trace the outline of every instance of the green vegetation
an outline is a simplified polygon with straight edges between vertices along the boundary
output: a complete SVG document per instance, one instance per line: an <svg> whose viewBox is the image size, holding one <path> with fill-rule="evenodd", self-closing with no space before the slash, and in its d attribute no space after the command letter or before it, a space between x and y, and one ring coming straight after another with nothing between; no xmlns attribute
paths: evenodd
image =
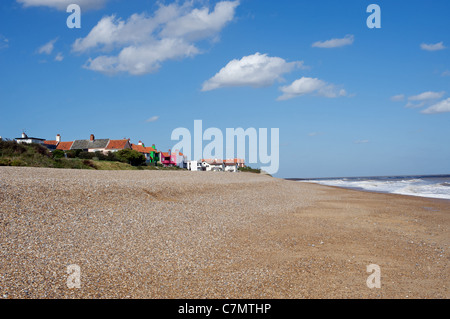
<svg viewBox="0 0 450 319"><path fill-rule="evenodd" d="M37 144L19 144L14 141L0 141L0 166L19 166L42 167L63 168L86 169L94 168L91 164L80 160L71 160L63 158L54 157L52 153L44 146Z"/></svg>
<svg viewBox="0 0 450 319"><path fill-rule="evenodd" d="M115 157L120 161L126 163L128 163L133 166L141 166L146 163L146 159L144 155L134 150L127 149L123 149L115 153Z"/></svg>
<svg viewBox="0 0 450 319"><path fill-rule="evenodd" d="M44 146L37 144L20 144L14 141L0 141L0 166L17 166L40 167L59 168L82 169L111 170L182 170L178 167L163 167L159 164L145 164L145 156L137 151L131 150L124 150L114 153L111 152L106 155L101 152L90 153L79 150L72 150L65 152L61 150L55 150L51 152Z"/></svg>
<svg viewBox="0 0 450 319"><path fill-rule="evenodd" d="M244 166L246 167L239 167L238 170L242 172L244 172L257 173L257 174L261 173L261 169L255 169L248 166Z"/></svg>

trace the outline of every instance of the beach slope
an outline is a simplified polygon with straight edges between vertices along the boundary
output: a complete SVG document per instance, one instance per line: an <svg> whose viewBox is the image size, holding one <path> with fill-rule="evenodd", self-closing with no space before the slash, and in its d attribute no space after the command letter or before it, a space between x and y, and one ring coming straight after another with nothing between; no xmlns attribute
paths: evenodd
<svg viewBox="0 0 450 319"><path fill-rule="evenodd" d="M278 179L258 174L172 171L106 171L0 167L0 298L337 298L448 298L450 201L388 194L370 193ZM381 288L368 288L366 281L369 276L367 265L377 264L381 270ZM80 270L80 288L68 289L68 265L78 265Z"/></svg>

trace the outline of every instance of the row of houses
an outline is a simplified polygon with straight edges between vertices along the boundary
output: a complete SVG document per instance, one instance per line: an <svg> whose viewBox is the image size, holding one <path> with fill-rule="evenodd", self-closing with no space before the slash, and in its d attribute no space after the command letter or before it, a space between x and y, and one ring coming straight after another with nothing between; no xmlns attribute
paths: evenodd
<svg viewBox="0 0 450 319"><path fill-rule="evenodd" d="M129 139L124 138L119 140L107 139L96 139L93 133L91 134L89 139L76 140L72 141L61 141L61 134L57 134L55 140L48 140L40 138L29 137L23 132L21 137L15 139L17 143L36 143L41 144L48 148L51 151L56 150L60 150L64 151L79 150L87 152L100 152L106 155L108 152L117 152L121 150L130 149L137 151L145 156L147 163L159 163L165 166L175 166L186 167L186 160L181 152L161 152L157 150L154 144L150 147L146 147L142 141L140 141L136 144L131 143Z"/></svg>
<svg viewBox="0 0 450 319"><path fill-rule="evenodd" d="M114 140L110 139L96 139L93 133L88 139L69 141L61 141L61 134L57 134L55 140L48 140L40 138L28 137L26 133L22 133L21 137L15 139L17 143L25 143L29 144L33 143L42 144L51 151L60 150L67 152L73 150L79 150L89 152L101 152L105 155L110 152L115 152L126 149L132 149L144 155L147 163L160 164L166 167L172 167L176 166L187 169L191 171L227 171L234 172L238 171L239 167L245 167L245 161L242 159L203 159L199 161L188 161L186 156L177 150L173 151L163 152L157 150L154 143L151 147L146 147L141 140L136 144L131 143L129 139Z"/></svg>

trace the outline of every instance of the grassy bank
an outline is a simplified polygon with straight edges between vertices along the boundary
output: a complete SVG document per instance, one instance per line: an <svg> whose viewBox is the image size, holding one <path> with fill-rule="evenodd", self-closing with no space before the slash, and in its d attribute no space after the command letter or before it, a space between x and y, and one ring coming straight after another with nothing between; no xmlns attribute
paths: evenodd
<svg viewBox="0 0 450 319"><path fill-rule="evenodd" d="M77 169L115 170L176 170L181 168L176 167L172 168L159 167L143 165L137 166L133 166L125 162L92 159L72 158L67 158L56 156L45 147L38 144L19 144L14 141L0 141L0 166L12 166L35 167L60 168Z"/></svg>

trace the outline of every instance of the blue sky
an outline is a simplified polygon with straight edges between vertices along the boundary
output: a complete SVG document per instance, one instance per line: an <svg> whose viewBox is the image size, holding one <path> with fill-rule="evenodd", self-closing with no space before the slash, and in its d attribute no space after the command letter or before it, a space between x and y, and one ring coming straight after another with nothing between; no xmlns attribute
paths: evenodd
<svg viewBox="0 0 450 319"><path fill-rule="evenodd" d="M124 137L166 150L176 144L169 139L174 128L183 127L193 130L194 120L203 120L203 128L276 128L280 128L280 167L276 177L323 177L450 173L450 18L450 2L446 0L424 1L367 1L357 0L335 1L283 1L255 0L225 1L77 0L3 0L0 4L0 137L17 138L24 128L30 136L54 139L58 132L64 141L86 138L92 133L99 138L119 139ZM69 29L65 22L69 14L65 9L69 3L79 3L82 10L80 29ZM381 7L381 29L368 29L366 7L373 2Z"/></svg>

